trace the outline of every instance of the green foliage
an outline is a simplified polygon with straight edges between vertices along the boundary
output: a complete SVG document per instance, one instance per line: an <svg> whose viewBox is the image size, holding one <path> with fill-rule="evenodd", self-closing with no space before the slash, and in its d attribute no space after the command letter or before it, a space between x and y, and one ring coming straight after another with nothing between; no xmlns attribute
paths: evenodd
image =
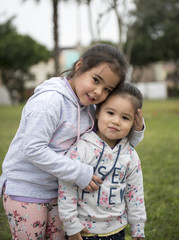
<svg viewBox="0 0 179 240"><path fill-rule="evenodd" d="M147 220L145 232L146 232L146 239L151 240L179 240L179 235L178 227L179 223L179 214L178 216L179 208L178 202L179 196L179 166L178 162L179 150L178 146L179 138L179 128L178 124L179 120L179 99L171 99L173 100L157 101L144 101L143 113L145 118L146 128L144 139L136 148L141 160L144 178L144 182L145 200L147 212ZM19 123L22 106L18 106L14 107L0 107L0 124L1 128L0 135L0 163L2 162L7 151L9 144L15 133ZM7 221L3 212L2 201L0 207L0 239L5 240L10 240L11 238L8 229ZM129 227L126 228L126 240L131 240Z"/></svg>
<svg viewBox="0 0 179 240"><path fill-rule="evenodd" d="M1 128L0 135L1 139L0 144L0 166L4 158L8 148L11 141L14 136L18 126L23 105L19 105L19 106L10 107L0 106L0 124ZM0 240L12 240L6 216L5 215L2 203L2 197L0 200ZM0 176L2 171L0 167Z"/></svg>
<svg viewBox="0 0 179 240"><path fill-rule="evenodd" d="M139 0L135 0L137 8L134 14L136 17L136 21L131 27L135 34L131 56L131 63L134 65L146 65L152 62L163 60L166 61L171 60L175 60L175 61L179 59L179 30L178 26L179 22L179 5L177 0L153 0L147 1Z"/></svg>
<svg viewBox="0 0 179 240"><path fill-rule="evenodd" d="M29 36L25 35L21 35L17 33L16 29L13 25L12 22L14 18L12 18L3 23L0 24L0 70L1 76L3 83L7 88L13 101L13 92L15 89L18 93L20 102L24 100L23 96L24 90L24 79L27 78L28 74L29 67L41 61L47 61L51 56L50 51L46 49L46 47L38 43Z"/></svg>
<svg viewBox="0 0 179 240"><path fill-rule="evenodd" d="M12 18L6 22L0 25L0 69L20 70L24 72L27 72L29 67L39 62L40 61L46 61L51 57L51 53L46 49L46 47L38 43L29 36L25 35L21 35L17 33L16 29L12 24L12 22L13 18Z"/></svg>

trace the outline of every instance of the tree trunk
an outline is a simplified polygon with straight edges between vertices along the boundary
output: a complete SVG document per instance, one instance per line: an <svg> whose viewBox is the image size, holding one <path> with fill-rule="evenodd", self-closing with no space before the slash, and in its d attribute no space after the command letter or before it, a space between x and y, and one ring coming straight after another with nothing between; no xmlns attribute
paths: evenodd
<svg viewBox="0 0 179 240"><path fill-rule="evenodd" d="M88 0L88 11L89 25L90 32L92 40L93 42L95 39L93 29L92 23L92 19L91 6L91 0Z"/></svg>
<svg viewBox="0 0 179 240"><path fill-rule="evenodd" d="M58 44L59 40L58 35L58 4L59 0L52 0L53 8L53 28L54 44L54 49L53 54L55 66L55 75L58 76L60 72L60 66L59 61L60 53Z"/></svg>
<svg viewBox="0 0 179 240"><path fill-rule="evenodd" d="M118 12L117 7L118 9L118 1L116 0L113 1L113 5L112 7L116 16L118 25L118 31L119 41L118 46L119 50L123 52L123 48L122 35L123 31L122 30L122 23L123 25L122 20L122 18Z"/></svg>

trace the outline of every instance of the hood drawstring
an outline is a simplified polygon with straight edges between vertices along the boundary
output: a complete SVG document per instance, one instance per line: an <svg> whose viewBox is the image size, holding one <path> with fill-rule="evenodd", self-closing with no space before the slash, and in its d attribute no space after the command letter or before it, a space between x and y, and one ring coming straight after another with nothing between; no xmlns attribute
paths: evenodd
<svg viewBox="0 0 179 240"><path fill-rule="evenodd" d="M75 143L73 144L76 145L77 144L80 138L80 106L78 102L77 101L78 115L78 125L77 123L78 127L77 134L77 139ZM90 111L88 109L87 107L87 111L90 118L92 122L92 125L90 129L85 132L89 132L93 129L94 125L94 121L92 116L91 115Z"/></svg>
<svg viewBox="0 0 179 240"><path fill-rule="evenodd" d="M104 175L103 176L101 179L103 182L105 178L112 172L116 165L117 161L118 160L121 149L121 145L119 145L119 147L118 151L117 156L113 165L110 171ZM99 164L103 154L105 146L105 144L103 141L103 148L100 154L100 156L97 163L96 167L94 167L94 174Z"/></svg>
<svg viewBox="0 0 179 240"><path fill-rule="evenodd" d="M89 132L93 129L94 125L94 121L93 117L92 117L90 112L88 108L87 109L88 115L89 115L92 122L92 125L90 129L85 132Z"/></svg>
<svg viewBox="0 0 179 240"><path fill-rule="evenodd" d="M77 144L80 138L80 101L76 94L74 92L70 84L69 83L67 78L65 77L64 76L64 80L67 86L70 90L70 91L73 95L75 97L78 110L78 119L77 128L78 126L77 135L77 139L75 143L73 144L75 145ZM85 132L88 132L92 130L94 126L94 121L92 116L91 115L90 111L89 111L87 107L87 111L90 118L92 122L92 127L87 131Z"/></svg>
<svg viewBox="0 0 179 240"><path fill-rule="evenodd" d="M80 137L80 106L78 102L77 101L78 115L78 122L77 126L78 124L77 128L78 126L77 133L77 139L75 143L74 144L75 146L78 142Z"/></svg>
<svg viewBox="0 0 179 240"><path fill-rule="evenodd" d="M100 156L96 165L96 167L94 167L94 174L99 164L103 154L105 146L105 143L103 141L103 148L100 154Z"/></svg>

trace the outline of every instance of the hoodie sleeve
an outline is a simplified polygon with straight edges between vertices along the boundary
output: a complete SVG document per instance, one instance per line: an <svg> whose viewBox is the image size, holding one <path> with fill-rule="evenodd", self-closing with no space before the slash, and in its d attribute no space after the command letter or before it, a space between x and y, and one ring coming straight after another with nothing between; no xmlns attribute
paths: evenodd
<svg viewBox="0 0 179 240"><path fill-rule="evenodd" d="M38 111L30 111L26 117L26 124L23 136L22 146L23 152L27 160L38 167L44 171L49 173L56 177L65 181L75 182L83 190L89 183L92 177L93 173L93 167L83 163L77 160L73 160L69 157L62 154L56 152L51 148L49 146L53 133L57 130L57 121L60 121L51 114L47 111L42 108Z"/></svg>
<svg viewBox="0 0 179 240"><path fill-rule="evenodd" d="M78 189L76 185L68 182L68 183L61 180L59 180L58 200L58 204L59 216L61 220L63 223L64 229L68 236L70 236L80 232L84 229L84 226L81 224L79 219L78 216L77 206L78 196L77 191L78 193Z"/></svg>
<svg viewBox="0 0 179 240"><path fill-rule="evenodd" d="M134 130L132 133L130 140L130 144L134 147L135 147L143 140L144 136L144 132L146 128L145 125L144 119L143 118L143 123L144 125L143 130L139 131Z"/></svg>
<svg viewBox="0 0 179 240"><path fill-rule="evenodd" d="M126 184L127 186L125 198L126 198L128 217L128 221L131 227L132 237L145 237L144 232L144 224L146 220L146 215L144 199L143 184L143 179L140 160L135 150L132 147L131 156L131 162L129 163L127 175L127 182Z"/></svg>
<svg viewBox="0 0 179 240"><path fill-rule="evenodd" d="M74 235L75 234L81 232L84 227L82 223L80 221L78 217L78 215L77 202L79 198L78 191L78 187L74 184L67 182L65 182L59 179L58 201L58 205L59 213L60 218L63 223L65 232L66 232L68 236ZM75 159L80 162L83 162L90 159L90 153L88 144L84 141L79 140L78 144L71 147L67 154L71 159L75 160Z"/></svg>

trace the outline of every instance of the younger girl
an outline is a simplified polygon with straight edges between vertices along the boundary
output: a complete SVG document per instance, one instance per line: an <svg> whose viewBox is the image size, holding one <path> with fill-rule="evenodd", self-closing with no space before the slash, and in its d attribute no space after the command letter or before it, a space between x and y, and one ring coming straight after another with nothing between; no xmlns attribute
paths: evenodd
<svg viewBox="0 0 179 240"><path fill-rule="evenodd" d="M0 180L0 194L3 188L4 196L3 201L6 214L7 215L13 239L63 239L63 233L58 215L57 205L58 185L58 179L75 183L82 189L86 188L90 191L98 189L97 183L101 183L101 181L97 176L93 175L93 167L70 159L69 157L64 155L79 136L93 126L94 105L104 101L111 92L118 86L124 82L126 69L126 64L122 55L116 48L109 45L96 45L85 52L68 73L67 77L62 78L58 77L46 81L35 89L34 95L30 98L23 109L20 124L16 134L11 143L3 164L3 173ZM136 132L131 141L134 145L141 141L144 132ZM142 118L139 112L138 119L142 123Z"/></svg>
<svg viewBox="0 0 179 240"><path fill-rule="evenodd" d="M59 180L59 215L64 224L64 228L70 240L85 240L124 240L124 229L128 222L130 222L133 240L141 240L144 236L144 223L146 219L144 200L142 172L139 158L136 152L129 142L133 129L135 116L137 109L142 107L143 96L138 89L131 85L126 83L120 88L111 93L107 100L97 107L96 116L97 119L96 130L82 135L77 145L75 145L69 150L68 154L71 158L91 165L94 169L94 173L102 179L103 183L98 190L92 193L79 189L75 184L69 183Z"/></svg>

